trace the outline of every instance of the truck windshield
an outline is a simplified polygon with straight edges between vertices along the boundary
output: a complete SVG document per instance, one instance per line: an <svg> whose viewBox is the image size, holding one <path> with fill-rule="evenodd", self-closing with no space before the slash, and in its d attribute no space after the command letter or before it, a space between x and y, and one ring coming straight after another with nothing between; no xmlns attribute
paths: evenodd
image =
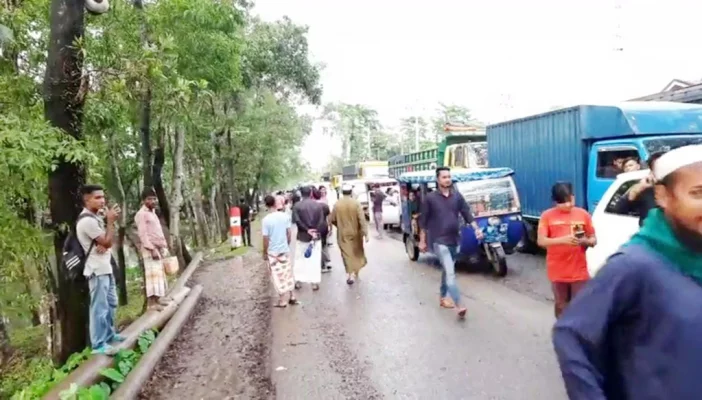
<svg viewBox="0 0 702 400"><path fill-rule="evenodd" d="M519 212L520 210L520 205L515 185L511 177L468 182L458 182L455 185L460 194L464 197L475 217L482 217Z"/></svg>
<svg viewBox="0 0 702 400"><path fill-rule="evenodd" d="M649 156L657 152L668 151L680 147L691 145L702 144L702 135L696 135L692 136L660 137L653 139L644 140L644 145Z"/></svg>
<svg viewBox="0 0 702 400"><path fill-rule="evenodd" d="M451 168L484 168L488 167L487 154L487 142L474 142L470 143L465 143L447 146L446 165Z"/></svg>

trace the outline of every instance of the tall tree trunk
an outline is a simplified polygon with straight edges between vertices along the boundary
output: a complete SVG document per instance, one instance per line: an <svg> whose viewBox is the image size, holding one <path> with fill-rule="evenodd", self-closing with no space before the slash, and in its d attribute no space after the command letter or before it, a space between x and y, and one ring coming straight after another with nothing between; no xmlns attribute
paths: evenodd
<svg viewBox="0 0 702 400"><path fill-rule="evenodd" d="M0 314L0 371L5 366L13 352L10 345L9 336L7 329L5 325L4 317Z"/></svg>
<svg viewBox="0 0 702 400"><path fill-rule="evenodd" d="M220 240L224 241L228 239L229 227L229 210L227 206L224 191L222 189L221 180L215 179L218 189L215 194L215 200L216 206L213 211L218 214L219 225L218 225ZM221 160L221 148L219 140L215 140L213 147L213 158L216 160ZM217 171L219 177L223 177L223 166L217 161L215 170ZM222 131L217 136L223 135L226 132ZM232 189L227 189L228 191Z"/></svg>
<svg viewBox="0 0 702 400"><path fill-rule="evenodd" d="M152 172L153 186L159 202L159 207L161 212L161 216L167 227L170 227L170 215L171 215L168 197L166 194L162 176L165 159L166 134L165 129L159 128L158 132L159 134L158 146L154 150L153 165Z"/></svg>
<svg viewBox="0 0 702 400"><path fill-rule="evenodd" d="M235 181L234 152L232 141L232 133L231 129L227 129L226 133L227 141L227 150L228 180L228 199L227 197L228 206L231 207L237 204L237 197Z"/></svg>
<svg viewBox="0 0 702 400"><path fill-rule="evenodd" d="M127 225L128 205L126 200L126 196L119 169L118 147L113 133L108 133L108 141L110 149L110 167L112 175L116 183L121 210L116 247L118 269L115 274L118 291L119 305L128 305L126 274L126 260L124 247L126 230Z"/></svg>
<svg viewBox="0 0 702 400"><path fill-rule="evenodd" d="M45 117L52 125L60 129L66 134L78 139L82 138L82 117L84 94L82 88L83 81L82 76L83 59L81 51L74 43L84 35L84 0L52 0L50 19L51 23L44 84ZM89 297L87 283L82 277L75 281L70 281L60 266L57 270L58 299L57 304L57 313L59 328L55 330L59 337L54 341L61 345L53 355L55 361L62 365L71 353L82 351L88 343L88 309ZM80 186L84 184L86 175L83 165L60 159L55 168L49 174L49 195L52 223L56 229L54 243L57 265L61 265L62 247L68 232L61 226L73 226L81 209L79 193Z"/></svg>
<svg viewBox="0 0 702 400"><path fill-rule="evenodd" d="M196 156L192 163L192 170L190 176L190 181L192 185L191 198L191 205L194 216L197 223L198 232L201 239L201 244L205 247L209 247L209 243L207 221L203 208L203 199L201 179L203 172L201 162Z"/></svg>
<svg viewBox="0 0 702 400"><path fill-rule="evenodd" d="M41 285L41 277L35 264L36 260L27 258L23 263L24 269L24 278L26 285L27 291L30 295L34 304L32 307L32 322L34 326L47 322L45 319L46 313L46 305L43 291Z"/></svg>
<svg viewBox="0 0 702 400"><path fill-rule="evenodd" d="M185 135L183 127L176 127L174 134L173 172L171 206L170 221L169 226L172 246L175 253L178 258L180 265L182 271L186 265L184 257L183 246L180 235L180 213L183 203L183 193L184 167L184 155Z"/></svg>
<svg viewBox="0 0 702 400"><path fill-rule="evenodd" d="M152 165L151 132L150 126L151 112L151 102L152 96L150 86L144 93L140 105L140 125L139 129L141 136L142 169L143 177L143 188L149 188L153 186Z"/></svg>

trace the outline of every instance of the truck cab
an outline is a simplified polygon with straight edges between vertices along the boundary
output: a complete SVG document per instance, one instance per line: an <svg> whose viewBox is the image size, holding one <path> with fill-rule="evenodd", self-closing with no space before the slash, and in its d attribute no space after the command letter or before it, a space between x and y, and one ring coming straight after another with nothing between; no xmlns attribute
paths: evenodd
<svg viewBox="0 0 702 400"><path fill-rule="evenodd" d="M620 160L634 159L645 169L644 163L652 154L662 151L666 151L683 146L695 144L702 144L702 135L697 134L693 135L660 135L637 138L628 138L597 141L592 144L588 160L587 189L587 208L591 213L595 211L604 194L615 181L619 173L611 173L617 169L616 163Z"/></svg>

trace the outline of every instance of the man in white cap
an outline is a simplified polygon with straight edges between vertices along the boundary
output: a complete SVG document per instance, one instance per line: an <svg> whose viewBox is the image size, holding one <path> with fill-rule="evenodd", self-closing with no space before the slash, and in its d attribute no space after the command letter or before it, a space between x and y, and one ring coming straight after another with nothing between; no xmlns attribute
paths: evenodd
<svg viewBox="0 0 702 400"><path fill-rule="evenodd" d="M368 234L367 225L364 211L360 203L352 197L352 193L353 187L345 184L342 188L343 198L336 203L331 215L331 223L337 227L337 240L347 274L347 284L352 285L357 277L361 269L366 265L367 261L364 250L364 241L368 242Z"/></svg>
<svg viewBox="0 0 702 400"><path fill-rule="evenodd" d="M565 311L554 327L553 341L570 400L629 399L659 399L696 400L701 398L702 384L698 371L702 362L702 144L673 150L658 158L655 168L655 197L659 207L650 210L639 232L609 260L599 273L586 286Z"/></svg>

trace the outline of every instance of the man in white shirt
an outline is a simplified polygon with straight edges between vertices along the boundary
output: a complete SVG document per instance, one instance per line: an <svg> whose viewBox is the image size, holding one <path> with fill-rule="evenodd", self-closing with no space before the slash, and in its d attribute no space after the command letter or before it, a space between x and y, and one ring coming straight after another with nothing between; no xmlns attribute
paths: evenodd
<svg viewBox="0 0 702 400"><path fill-rule="evenodd" d="M93 354L103 354L112 355L116 352L109 342L119 342L125 340L122 336L116 333L114 325L115 310L118 304L115 282L112 266L112 256L110 251L115 233L114 224L119 215L120 210L117 205L105 211L105 223L99 215L105 207L105 196L102 187L95 185L84 185L81 189L84 206L80 219L76 226L76 236L86 254L84 273L89 285L90 296L89 323L90 337Z"/></svg>

